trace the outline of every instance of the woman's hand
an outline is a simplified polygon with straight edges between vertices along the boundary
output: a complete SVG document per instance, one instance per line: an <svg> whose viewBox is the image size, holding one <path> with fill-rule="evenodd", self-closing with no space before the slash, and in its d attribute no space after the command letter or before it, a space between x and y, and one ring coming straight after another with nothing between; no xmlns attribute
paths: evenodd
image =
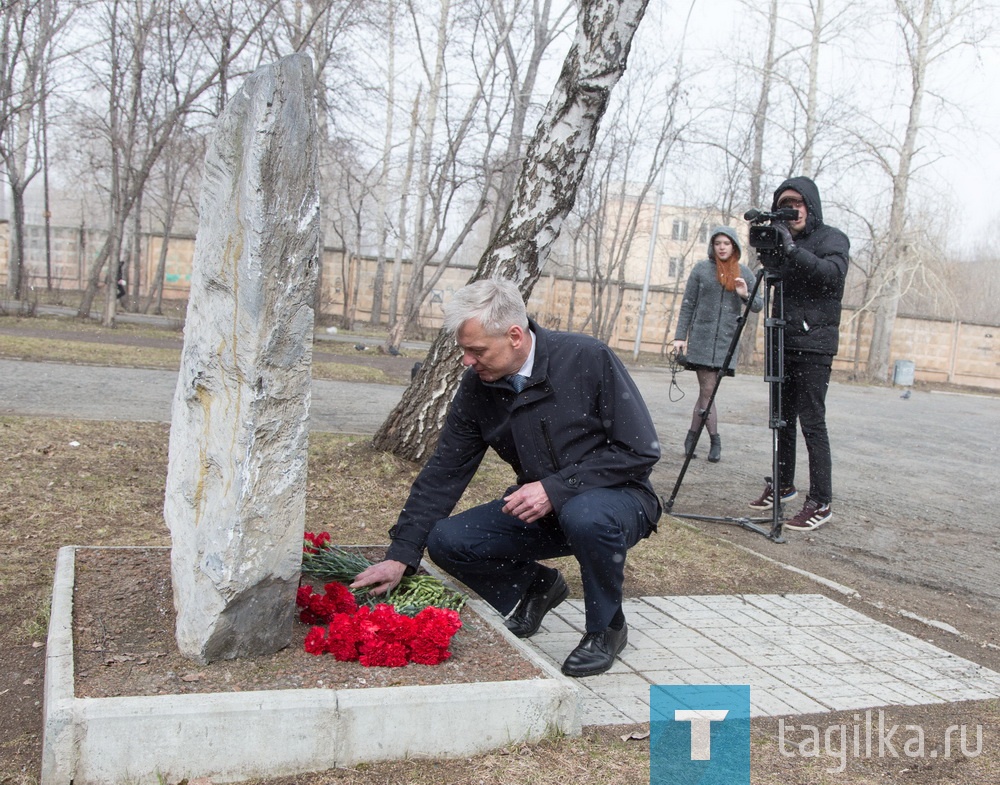
<svg viewBox="0 0 1000 785"><path fill-rule="evenodd" d="M687 347L687 340L674 340L673 345L674 353L686 353Z"/></svg>
<svg viewBox="0 0 1000 785"><path fill-rule="evenodd" d="M748 286L745 280L741 277L737 277L734 282L736 293L743 299L747 299L749 294Z"/></svg>

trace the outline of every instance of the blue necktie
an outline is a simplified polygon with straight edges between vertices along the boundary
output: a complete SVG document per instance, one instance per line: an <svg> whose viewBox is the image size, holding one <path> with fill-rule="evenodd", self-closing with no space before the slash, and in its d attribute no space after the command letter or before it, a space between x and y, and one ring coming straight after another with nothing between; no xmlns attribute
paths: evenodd
<svg viewBox="0 0 1000 785"><path fill-rule="evenodd" d="M528 377L520 374L513 374L508 377L508 380L515 392L520 393L525 387L528 381Z"/></svg>

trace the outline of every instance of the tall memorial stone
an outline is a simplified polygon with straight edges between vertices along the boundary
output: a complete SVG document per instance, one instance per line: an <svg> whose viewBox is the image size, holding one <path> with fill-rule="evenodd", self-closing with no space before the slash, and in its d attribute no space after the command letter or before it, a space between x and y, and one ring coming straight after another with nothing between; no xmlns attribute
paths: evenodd
<svg viewBox="0 0 1000 785"><path fill-rule="evenodd" d="M180 652L200 662L271 653L291 643L304 528L314 297L320 259L319 201L312 63L306 55L293 55L256 71L233 97L219 119L206 160L181 367L173 402L164 515L172 536L172 581L177 618L176 637Z"/></svg>

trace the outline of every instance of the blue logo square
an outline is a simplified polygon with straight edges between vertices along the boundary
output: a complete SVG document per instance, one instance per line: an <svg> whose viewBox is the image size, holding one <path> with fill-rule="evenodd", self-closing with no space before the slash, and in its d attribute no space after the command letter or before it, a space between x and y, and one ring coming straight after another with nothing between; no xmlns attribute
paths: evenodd
<svg viewBox="0 0 1000 785"><path fill-rule="evenodd" d="M750 785L750 685L655 685L650 688L650 785Z"/></svg>

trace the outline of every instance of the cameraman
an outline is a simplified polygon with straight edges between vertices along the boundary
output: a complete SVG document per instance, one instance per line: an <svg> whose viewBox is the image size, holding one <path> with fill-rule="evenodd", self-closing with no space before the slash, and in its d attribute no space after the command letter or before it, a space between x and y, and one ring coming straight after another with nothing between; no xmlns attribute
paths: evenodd
<svg viewBox="0 0 1000 785"><path fill-rule="evenodd" d="M804 531L815 529L832 519L832 460L825 418L825 402L833 359L838 349L841 306L849 258L850 241L843 232L823 223L821 202L818 187L810 178L794 177L784 181L774 192L772 211L787 208L796 209L797 219L774 223L784 251L779 271L783 283L784 327L784 355L781 405L785 426L779 429L779 476L774 484L769 476L763 494L749 505L753 509L770 510L774 503L774 485L780 489L780 501L785 502L798 496L794 481L796 458L796 422L800 424L808 453L809 488L805 503L800 512L784 524L785 528Z"/></svg>

